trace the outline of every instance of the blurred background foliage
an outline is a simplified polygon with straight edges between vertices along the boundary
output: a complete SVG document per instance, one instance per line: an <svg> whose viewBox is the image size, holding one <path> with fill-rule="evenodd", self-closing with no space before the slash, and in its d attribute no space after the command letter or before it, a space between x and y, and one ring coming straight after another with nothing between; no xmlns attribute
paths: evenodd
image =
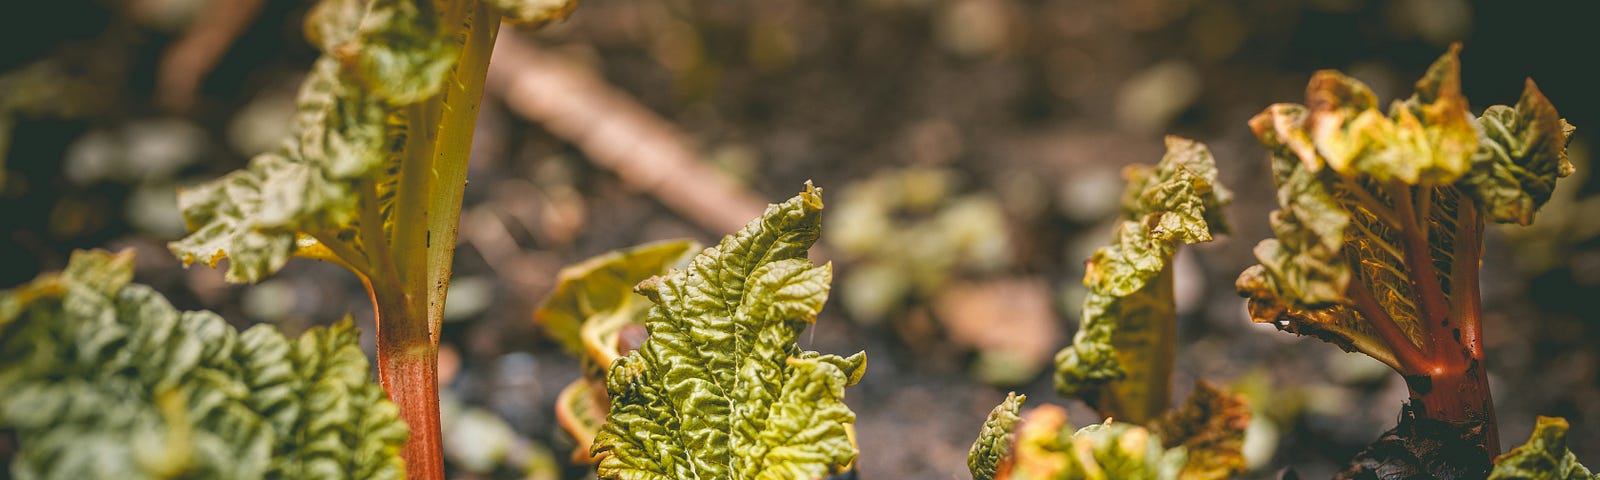
<svg viewBox="0 0 1600 480"><path fill-rule="evenodd" d="M666 238L713 240L810 179L832 192L818 258L837 262L836 300L805 340L811 350L873 352L874 363L848 401L859 415L860 471L865 478L965 478L965 452L985 414L1012 387L1039 399L1053 399L1046 362L1075 330L1084 258L1106 239L1121 189L1121 166L1160 158L1163 132L1208 142L1236 199L1229 210L1235 234L1184 252L1177 261L1181 347L1176 386L1204 376L1251 395L1257 412L1246 446L1256 476L1269 479L1288 464L1309 478L1322 478L1394 422L1406 393L1402 381L1373 360L1248 323L1232 287L1273 206L1265 152L1255 145L1243 122L1273 101L1298 101L1311 71L1335 67L1363 79L1385 100L1410 91L1410 83L1451 41L1463 41L1464 88L1475 109L1514 101L1529 75L1579 130L1571 152L1578 169L1530 229L1492 229L1483 277L1490 373L1506 444L1525 439L1537 414L1569 417L1579 459L1600 462L1600 310L1590 305L1600 291L1600 180L1588 172L1600 107L1586 55L1596 44L1594 2L1455 0L664 0L586 0L570 20L534 36L502 35L515 48L497 52L476 136L442 353L448 444L458 478L581 478L583 471L549 454L572 448L551 419L555 394L580 371L528 318L562 266L608 250ZM355 278L330 265L299 261L259 286L226 286L219 270L182 270L163 245L184 232L173 190L240 167L250 155L276 146L293 112L293 90L315 56L299 29L309 2L280 0L63 0L8 5L0 29L0 289L63 266L72 248L139 248L139 280L163 291L182 309L214 309L236 325L273 322L292 335L354 312L370 325L370 309ZM1074 404L1072 422L1090 424L1093 412Z"/></svg>

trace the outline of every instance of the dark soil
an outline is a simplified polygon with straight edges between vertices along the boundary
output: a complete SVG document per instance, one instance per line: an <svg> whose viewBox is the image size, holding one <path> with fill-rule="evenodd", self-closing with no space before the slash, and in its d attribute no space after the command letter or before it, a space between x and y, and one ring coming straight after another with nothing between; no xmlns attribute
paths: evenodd
<svg viewBox="0 0 1600 480"><path fill-rule="evenodd" d="M1514 101L1529 75L1579 131L1572 156L1583 170L1600 126L1600 102L1588 67L1598 3L1441 0L1038 1L1034 0L765 0L760 2L587 0L569 21L528 40L591 64L604 78L680 128L713 161L770 201L789 197L808 179L832 190L886 169L933 165L957 170L966 190L1008 197L1021 177L1043 196L1043 209L1008 208L1013 272L1045 276L1069 299L1082 274L1082 248L1106 239L1105 215L1085 217L1065 200L1091 172L1159 159L1163 133L1188 136L1209 143L1236 198L1229 212L1233 235L1197 248L1187 280L1200 285L1182 320L1177 396L1199 377L1249 391L1274 436L1257 447L1265 457L1253 477L1272 478L1289 465L1303 478L1327 478L1395 424L1407 394L1397 375L1326 344L1250 324L1231 285L1257 241L1269 235L1265 215L1275 206L1264 156L1244 122L1272 102L1300 102L1311 71L1336 67L1368 81L1384 100L1410 94L1410 83L1452 41L1463 41L1464 88L1475 109ZM87 111L19 115L5 163L11 175L0 191L0 288L63 265L71 248L131 246L140 250L140 279L167 293L181 308L212 308L239 325L272 319L289 331L335 320L348 311L370 323L370 308L355 278L330 265L296 262L273 279L271 300L290 306L264 317L247 287L225 285L210 269L182 270L161 245L176 235L130 219L125 207L143 186L197 182L243 166L246 157L229 144L228 124L255 98L289 93L316 53L298 36L304 3L272 1L204 83L197 110L177 117L203 130L200 159L160 179L108 176L76 181L65 160L83 135L170 117L152 104L155 63L174 35L126 18L106 2L78 1L0 20L0 72L61 56L100 87L82 94L105 97ZM456 277L486 281L489 301L446 327L445 342L463 354L451 391L504 417L521 434L567 451L551 417L554 396L579 370L529 319L560 267L591 255L656 239L689 236L709 243L727 232L705 231L586 160L580 150L488 100L485 104L463 218L463 231L482 226L510 241L510 251L464 236L457 255ZM1529 266L1527 241L1491 230L1484 266L1487 360L1505 446L1523 443L1536 415L1565 416L1573 423L1570 445L1582 460L1600 463L1600 312L1589 300L1600 294L1600 237L1586 237L1596 218L1567 218L1559 251L1533 252L1562 260ZM847 318L835 300L803 346L829 353L869 352L868 373L847 399L858 415L860 479L966 478L965 454L985 415L1009 389L982 384L967 373L974 354L938 332L907 338L904 317L869 326ZM1015 387L1036 402L1062 403L1046 373ZM1067 335L1075 329L1074 300L1060 300L1059 319ZM1099 420L1079 403L1069 402L1075 424ZM1600 191L1600 175L1557 190ZM554 221L560 212L574 212L578 223ZM926 314L926 306L910 304L908 317Z"/></svg>

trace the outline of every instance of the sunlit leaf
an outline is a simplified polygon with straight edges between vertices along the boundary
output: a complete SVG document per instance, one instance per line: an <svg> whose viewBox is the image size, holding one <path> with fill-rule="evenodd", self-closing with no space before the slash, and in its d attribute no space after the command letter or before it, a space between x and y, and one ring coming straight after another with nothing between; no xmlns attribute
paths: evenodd
<svg viewBox="0 0 1600 480"><path fill-rule="evenodd" d="M646 305L645 298L632 291L638 283L652 276L664 273L698 246L695 242L687 240L672 240L652 243L606 253L563 268L557 273L557 285L534 313L534 320L554 339L571 353L581 357L586 353L580 330L588 320L603 314L632 309L635 304ZM640 309L638 318L642 323L644 310Z"/></svg>
<svg viewBox="0 0 1600 480"><path fill-rule="evenodd" d="M607 388L612 404L606 423L594 444L594 452L605 455L599 465L599 476L610 479L740 479L816 478L845 469L857 454L847 430L856 417L842 402L845 387L858 382L865 369L864 353L845 358L802 350L796 343L801 332L814 321L829 292L832 267L812 265L805 255L820 234L821 191L808 185L806 191L784 203L774 205L740 231L696 255L688 268L642 282L637 289L655 303L646 323L650 335L640 348L614 362L607 375Z"/></svg>
<svg viewBox="0 0 1600 480"><path fill-rule="evenodd" d="M355 76L373 95L392 105L405 105L419 102L439 93L460 52L457 41L449 36L449 25L442 25L433 0L372 0L353 38L326 51L342 63L352 67Z"/></svg>
<svg viewBox="0 0 1600 480"><path fill-rule="evenodd" d="M1213 234L1227 231L1220 212L1232 194L1217 182L1217 166L1203 144L1176 137L1167 137L1168 152L1155 167L1135 166L1125 171L1129 183L1123 198L1123 219L1115 233L1114 244L1098 249L1087 263L1084 283L1089 289L1075 343L1056 355L1056 386L1063 395L1082 398L1106 415L1136 422L1148 421L1166 409L1169 399L1167 394L1175 348L1175 313L1171 259L1180 245L1211 241Z"/></svg>

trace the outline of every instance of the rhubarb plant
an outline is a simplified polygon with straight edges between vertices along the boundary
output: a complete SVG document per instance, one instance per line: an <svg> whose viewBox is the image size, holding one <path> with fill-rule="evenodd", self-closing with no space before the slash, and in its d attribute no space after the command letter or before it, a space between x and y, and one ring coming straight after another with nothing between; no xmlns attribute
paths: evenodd
<svg viewBox="0 0 1600 480"><path fill-rule="evenodd" d="M291 256L318 259L340 264L357 274L366 286L376 311L379 379L413 431L404 454L410 473L417 478L443 477L438 415L437 350L471 143L488 62L501 20L538 26L565 17L576 4L570 1L532 0L322 0L307 14L306 36L322 53L301 87L290 136L279 149L254 157L247 167L212 182L180 192L179 203L192 234L169 246L185 263L200 262L213 266L228 258L227 280L252 283L279 270Z"/></svg>
<svg viewBox="0 0 1600 480"><path fill-rule="evenodd" d="M1090 289L1074 343L1057 354L1056 386L1063 395L1083 399L1107 418L1107 422L1073 431L1062 408L1047 404L1020 418L1021 397L1012 395L992 412L968 456L974 479L1171 479L1194 480L1231 478L1245 470L1241 444L1251 413L1242 396L1229 394L1202 381L1181 408L1168 409L1176 346L1176 312L1173 293L1172 257L1181 245L1209 241L1226 230L1220 211L1232 194L1218 182L1216 164L1204 144L1176 137L1167 137L1167 154L1154 166L1133 165L1124 171L1129 183L1122 198L1123 218L1117 227L1112 245L1097 250L1088 262L1084 282Z"/></svg>
<svg viewBox="0 0 1600 480"><path fill-rule="evenodd" d="M270 326L257 326L240 333L211 311L179 311L151 288L133 283L133 252L78 251L63 272L45 274L30 283L0 294L0 393L0 430L12 430L18 443L9 469L15 478L325 478L400 479L406 475L400 452L408 434L395 406L370 379L368 362L358 343L358 332L349 320L308 331L297 340L287 339Z"/></svg>
<svg viewBox="0 0 1600 480"><path fill-rule="evenodd" d="M1074 343L1056 355L1056 388L1064 396L1083 399L1103 415L1137 423L1152 420L1169 408L1171 376L1176 354L1176 315L1172 259L1181 245L1210 241L1214 235L1227 232L1221 209L1231 198L1231 192L1218 182L1215 162L1205 145L1185 138L1166 137L1167 152L1156 166L1134 165L1123 171L1128 183L1122 198L1122 218L1115 231L1112 244L1097 250L1087 262L1083 283L1089 290Z"/></svg>
<svg viewBox="0 0 1600 480"><path fill-rule="evenodd" d="M1515 106L1493 106L1474 118L1461 91L1457 45L1452 47L1416 83L1416 94L1381 111L1370 87L1331 69L1315 73L1307 87L1306 104L1274 104L1249 122L1254 133L1270 151L1279 209L1270 216L1275 237L1262 241L1254 251L1259 264L1244 271L1236 283L1253 319L1296 334L1312 336L1380 360L1404 376L1418 417L1458 425L1487 458L1500 450L1484 360L1479 275L1486 223L1529 224L1559 179L1574 171L1564 151L1572 129L1530 79Z"/></svg>
<svg viewBox="0 0 1600 480"><path fill-rule="evenodd" d="M859 381L865 369L865 353L842 357L803 350L797 343L803 330L814 322L828 295L832 272L831 264L815 265L806 256L820 234L821 191L808 184L804 192L783 203L769 206L764 214L718 244L695 255L688 267L641 281L635 289L653 303L644 324L649 333L639 348L613 361L606 375L606 389L611 405L591 450L600 457L597 473L604 479L815 479L849 469L857 454L852 432L855 415L842 401L845 388Z"/></svg>

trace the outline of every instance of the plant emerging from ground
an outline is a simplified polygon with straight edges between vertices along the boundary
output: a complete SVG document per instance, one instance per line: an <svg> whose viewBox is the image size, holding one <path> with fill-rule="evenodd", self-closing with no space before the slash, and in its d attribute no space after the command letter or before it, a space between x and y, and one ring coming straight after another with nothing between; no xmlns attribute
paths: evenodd
<svg viewBox="0 0 1600 480"><path fill-rule="evenodd" d="M1172 259L1179 245L1210 241L1213 235L1225 232L1221 209L1232 194L1218 182L1216 164L1204 144L1177 137L1166 138L1167 152L1156 166L1133 165L1125 171L1128 183L1123 196L1123 220L1117 227L1112 245L1097 250L1088 262L1084 282L1090 288L1078 333L1073 344L1057 354L1056 386L1063 395L1082 399L1108 418L1105 423L1073 430L1064 410L1051 404L1036 408L1024 418L1018 416L1023 397L1012 395L992 412L969 455L969 467L976 479L1227 479L1244 471L1243 438L1251 413L1242 396L1230 394L1201 381L1181 408L1171 409L1170 389L1177 342Z"/></svg>
<svg viewBox="0 0 1600 480"><path fill-rule="evenodd" d="M306 35L322 52L300 90L291 135L278 150L256 156L246 168L180 194L179 204L193 234L171 244L171 250L186 262L213 264L228 258L227 280L252 283L279 270L291 256L319 259L343 265L358 275L369 291L377 317L378 367L381 382L413 431L404 456L412 476L439 479L443 474L438 413L437 356L439 333L450 276L469 152L489 59L501 21L538 25L565 17L576 4L567 0L323 0L307 15Z"/></svg>
<svg viewBox="0 0 1600 480"><path fill-rule="evenodd" d="M1280 207L1270 218L1275 238L1263 241L1254 250L1260 264L1245 271L1236 283L1255 321L1274 324L1280 329L1321 339L1380 360L1405 376L1417 417L1460 426L1487 458L1500 450L1484 360L1478 272L1483 251L1483 229L1486 222L1528 224L1551 193L1557 179L1573 172L1564 150L1572 130L1530 79L1516 106L1493 106L1474 119L1461 92L1457 45L1430 67L1409 99L1394 102L1385 115L1369 87L1336 71L1318 71L1307 86L1307 105L1275 104L1250 121L1251 128L1270 151Z"/></svg>
<svg viewBox="0 0 1600 480"><path fill-rule="evenodd" d="M645 321L649 334L638 348L615 360L605 375L610 408L591 449L599 456L598 476L609 479L815 479L850 468L857 454L852 432L855 414L842 402L845 388L858 382L865 370L865 353L843 357L802 350L797 343L801 332L814 322L828 296L832 265L815 265L805 256L820 234L821 191L808 183L805 192L783 203L774 205L738 232L694 256L687 267L640 282L635 290L654 303Z"/></svg>
<svg viewBox="0 0 1600 480"><path fill-rule="evenodd" d="M1181 245L1210 241L1214 235L1227 232L1221 209L1231 198L1231 193L1218 182L1216 163L1204 144L1177 137L1166 138L1167 153L1156 166L1132 165L1124 173L1128 183L1122 198L1122 218L1115 231L1111 245L1097 249L1087 263L1083 284L1089 288L1074 343L1057 354L1056 389L1065 396L1083 399L1103 415L1137 423L1147 422L1168 410L1177 336L1172 259Z"/></svg>

